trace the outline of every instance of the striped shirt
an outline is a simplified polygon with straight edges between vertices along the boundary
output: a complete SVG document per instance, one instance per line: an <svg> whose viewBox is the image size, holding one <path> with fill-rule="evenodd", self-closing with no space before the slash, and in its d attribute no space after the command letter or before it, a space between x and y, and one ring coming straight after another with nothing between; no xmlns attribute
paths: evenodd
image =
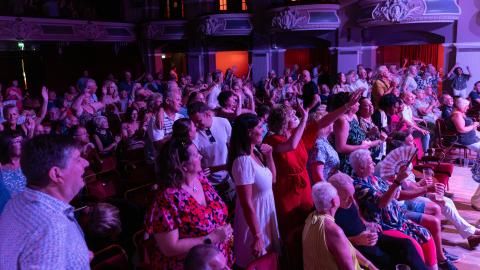
<svg viewBox="0 0 480 270"><path fill-rule="evenodd" d="M0 217L0 269L40 269L45 270L52 269L89 269L89 255L82 231L74 217L73 207L45 193L27 188L9 201Z"/></svg>

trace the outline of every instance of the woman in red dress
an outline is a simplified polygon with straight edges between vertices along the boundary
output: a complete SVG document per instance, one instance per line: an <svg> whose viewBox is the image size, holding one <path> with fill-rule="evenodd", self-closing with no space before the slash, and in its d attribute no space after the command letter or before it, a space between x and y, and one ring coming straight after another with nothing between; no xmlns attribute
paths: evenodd
<svg viewBox="0 0 480 270"><path fill-rule="evenodd" d="M309 122L307 127L307 121L310 108L304 109L298 106L297 111L300 115L300 120L296 115L296 111L289 107L284 105L280 105L273 109L269 117L268 126L270 130L273 134L265 137L265 143L271 145L273 149L273 156L277 171L277 176L276 183L273 188L277 213L280 235L287 247L289 254L298 262L293 262L295 265L300 262L297 259L302 257L301 252L295 244L301 242L301 233L306 219L313 208L313 203L311 193L311 184L307 169L308 154L308 150L306 146L311 147L316 139L316 133L321 129L331 124L341 115L353 105L357 103L361 95L361 91L357 91L352 96L349 102L342 107L330 113L316 121ZM317 97L317 101L312 103L312 107L317 104L319 97Z"/></svg>
<svg viewBox="0 0 480 270"><path fill-rule="evenodd" d="M198 244L210 243L219 248L227 260L229 266L233 266L233 254L232 249L233 245L232 228L226 221L228 214L227 207L202 173L201 162L201 156L193 143L189 141L171 139L162 149L159 161L162 183L163 187L156 196L146 216L146 231L155 243L148 251L153 269L183 269L183 260L190 249Z"/></svg>

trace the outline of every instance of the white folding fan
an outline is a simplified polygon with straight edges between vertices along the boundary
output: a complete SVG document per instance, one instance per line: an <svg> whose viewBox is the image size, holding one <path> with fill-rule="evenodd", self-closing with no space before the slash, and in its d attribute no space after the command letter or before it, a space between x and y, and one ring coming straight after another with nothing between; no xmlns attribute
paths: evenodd
<svg viewBox="0 0 480 270"><path fill-rule="evenodd" d="M413 159L417 152L417 148L409 146L404 146L395 149L390 152L381 163L380 171L380 175L382 178L392 176L397 174L402 166L407 166Z"/></svg>

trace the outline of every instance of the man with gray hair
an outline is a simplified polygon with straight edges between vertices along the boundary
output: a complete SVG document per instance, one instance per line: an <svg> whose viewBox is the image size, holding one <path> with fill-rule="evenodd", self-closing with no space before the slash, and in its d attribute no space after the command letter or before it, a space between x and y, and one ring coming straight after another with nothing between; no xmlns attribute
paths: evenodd
<svg viewBox="0 0 480 270"><path fill-rule="evenodd" d="M383 234L380 225L373 223L364 222L360 216L357 205L354 199L354 194L353 179L346 174L340 172L331 176L328 180L337 190L340 200L340 206L335 215L335 222L343 231L355 248L381 269L394 269L396 264L405 264L409 265L415 269L427 269L426 266L411 240L407 239L398 238Z"/></svg>

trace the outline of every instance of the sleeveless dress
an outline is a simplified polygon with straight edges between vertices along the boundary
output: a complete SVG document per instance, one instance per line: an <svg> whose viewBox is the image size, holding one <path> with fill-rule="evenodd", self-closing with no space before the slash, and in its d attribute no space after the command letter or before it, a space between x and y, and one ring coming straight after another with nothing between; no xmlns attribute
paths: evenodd
<svg viewBox="0 0 480 270"><path fill-rule="evenodd" d="M339 269L333 256L328 249L325 232L326 228L326 220L335 221L332 216L324 214L319 214L315 211L310 214L305 222L302 238L304 270L316 270L320 269L337 270ZM352 244L348 240L348 247L344 247L349 249L356 270L361 270L361 268L356 257L356 251Z"/></svg>
<svg viewBox="0 0 480 270"><path fill-rule="evenodd" d="M365 133L361 128L358 121L356 119L352 119L349 123L349 132L346 143L349 145L361 145L363 141L367 138ZM352 168L349 161L349 154L345 154L339 153L340 163L339 170L348 175L352 175L353 173Z"/></svg>

